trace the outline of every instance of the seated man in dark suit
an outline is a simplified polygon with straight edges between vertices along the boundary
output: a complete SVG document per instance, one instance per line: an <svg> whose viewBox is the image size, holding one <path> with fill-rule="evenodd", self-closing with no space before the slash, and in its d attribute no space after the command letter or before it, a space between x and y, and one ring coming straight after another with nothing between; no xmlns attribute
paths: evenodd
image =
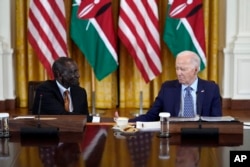
<svg viewBox="0 0 250 167"><path fill-rule="evenodd" d="M218 85L214 82L201 79L197 76L200 69L200 59L196 53L189 51L183 51L177 55L175 67L176 67L177 80L167 81L163 83L160 90L158 95L155 100L152 106L147 113L136 118L130 119L130 122L141 121L159 121L159 112L169 112L172 117L195 117L196 115L209 116L222 116L222 105L220 93ZM192 113L187 115L184 111L185 106L184 105L185 97L187 92L186 88L189 87L189 92L191 92L191 97L192 105L190 105L189 109L192 108ZM118 116L117 111L114 116Z"/></svg>
<svg viewBox="0 0 250 167"><path fill-rule="evenodd" d="M39 85L36 91L33 107L32 114L38 114L40 99L42 97L41 103L41 107L40 114L52 115L67 114L80 114L89 116L87 98L86 90L79 86L79 73L77 65L73 59L66 57L61 57L56 60L52 66L54 76L55 80L48 80ZM66 91L70 92L66 95L64 92Z"/></svg>

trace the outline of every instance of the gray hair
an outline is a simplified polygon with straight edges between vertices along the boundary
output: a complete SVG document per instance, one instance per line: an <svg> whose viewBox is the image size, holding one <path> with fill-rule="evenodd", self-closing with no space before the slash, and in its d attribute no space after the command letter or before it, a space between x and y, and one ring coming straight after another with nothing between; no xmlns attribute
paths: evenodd
<svg viewBox="0 0 250 167"><path fill-rule="evenodd" d="M192 51L187 50L183 51L177 54L177 58L178 56L182 56L186 55L190 56L190 59L192 63L194 66L195 68L196 66L199 72L200 70L200 65L201 61L199 56L194 52Z"/></svg>

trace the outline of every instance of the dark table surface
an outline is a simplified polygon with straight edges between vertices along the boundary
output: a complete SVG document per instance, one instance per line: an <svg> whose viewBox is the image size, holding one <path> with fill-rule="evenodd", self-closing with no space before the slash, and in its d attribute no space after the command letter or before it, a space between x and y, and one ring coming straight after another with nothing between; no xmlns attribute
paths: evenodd
<svg viewBox="0 0 250 167"><path fill-rule="evenodd" d="M196 166L205 167L230 167L230 151L237 150L245 150L250 151L250 129L244 129L242 134L220 134L218 139L209 138L204 137L200 138L185 138L184 140L180 134L173 134L168 138L158 138L158 132L151 132L142 131L132 134L124 134L119 131L112 129L112 125L99 125L95 124L86 126L83 132L68 132L60 133L59 139L54 139L38 138L40 139L28 138L22 139L19 135L14 134L9 138L4 138L0 139L0 167L10 167L8 166L19 167L62 166L65 167L69 166L78 167L93 167L97 166L102 167L159 167L173 166L190 167Z"/></svg>

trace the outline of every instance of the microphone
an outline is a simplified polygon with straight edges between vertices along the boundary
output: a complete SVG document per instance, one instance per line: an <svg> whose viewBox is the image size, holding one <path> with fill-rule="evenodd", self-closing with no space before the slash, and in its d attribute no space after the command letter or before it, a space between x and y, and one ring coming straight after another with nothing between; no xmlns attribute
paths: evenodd
<svg viewBox="0 0 250 167"><path fill-rule="evenodd" d="M53 127L43 127L41 126L40 117L41 111L42 99L43 95L41 93L40 95L39 104L37 116L37 126L35 127L21 127L20 131L21 139L25 138L26 139L35 139L41 141L39 140L43 141L46 137L46 143L49 139L50 140L54 141L58 143L59 139L59 134L58 136L59 128Z"/></svg>
<svg viewBox="0 0 250 167"><path fill-rule="evenodd" d="M200 103L198 96L199 96L198 89L196 92L196 107L197 111L196 109L198 116L199 114L199 127L201 130L202 126L202 118L201 120L202 111Z"/></svg>
<svg viewBox="0 0 250 167"><path fill-rule="evenodd" d="M219 131L219 129L217 128L206 128L202 127L202 107L200 99L201 93L202 93L206 92L203 90L199 92L197 89L196 94L196 109L198 116L199 114L198 127L196 128L182 128L181 131L181 137L184 138L194 138L199 140L201 138L206 140L210 140L213 139L218 141Z"/></svg>
<svg viewBox="0 0 250 167"><path fill-rule="evenodd" d="M42 99L43 95L41 93L40 96L39 102L38 113L38 123L37 127L40 128L41 126L40 121L40 117L41 107Z"/></svg>

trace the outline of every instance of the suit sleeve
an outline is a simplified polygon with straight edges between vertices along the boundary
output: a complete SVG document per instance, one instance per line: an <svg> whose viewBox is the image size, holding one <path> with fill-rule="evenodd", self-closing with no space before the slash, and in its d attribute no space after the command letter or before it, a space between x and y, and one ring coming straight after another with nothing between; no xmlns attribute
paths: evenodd
<svg viewBox="0 0 250 167"><path fill-rule="evenodd" d="M213 94L214 94L211 104L211 111L210 116L222 116L222 99L220 93L219 86L216 84L214 84L214 90Z"/></svg>
<svg viewBox="0 0 250 167"><path fill-rule="evenodd" d="M80 87L76 87L71 89L71 96L73 104L74 109L73 110L74 113L79 114L89 115L88 106L87 98L87 94L85 89Z"/></svg>

